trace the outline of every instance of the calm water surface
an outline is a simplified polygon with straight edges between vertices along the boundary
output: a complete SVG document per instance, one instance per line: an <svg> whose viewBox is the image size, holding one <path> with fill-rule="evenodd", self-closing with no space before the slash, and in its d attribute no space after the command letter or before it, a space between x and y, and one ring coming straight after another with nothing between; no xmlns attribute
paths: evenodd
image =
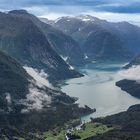
<svg viewBox="0 0 140 140"><path fill-rule="evenodd" d="M115 63L116 64L108 63L97 63L99 64L93 63L95 64L91 64L84 66L86 67L81 68L81 72L85 73L85 76L81 78L72 79L65 82L68 84L62 87L62 91L67 93L67 94L71 96L77 97L80 99L77 101L81 106L86 105L87 105L92 108L96 108L97 112L87 116L83 117L82 119L87 121L90 120L90 117L100 117L117 113L123 111L127 110L129 106L140 103L140 100L135 98L123 91L118 87L115 86L115 82L120 80L124 78L119 75L120 68L125 64L121 64Z"/></svg>

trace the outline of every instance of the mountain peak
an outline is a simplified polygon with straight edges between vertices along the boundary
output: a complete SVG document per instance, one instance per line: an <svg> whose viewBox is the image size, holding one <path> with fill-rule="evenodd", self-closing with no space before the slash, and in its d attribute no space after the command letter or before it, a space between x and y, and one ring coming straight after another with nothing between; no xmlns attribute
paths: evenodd
<svg viewBox="0 0 140 140"><path fill-rule="evenodd" d="M28 12L26 10L22 9L20 10L14 10L7 12L10 14L28 14Z"/></svg>
<svg viewBox="0 0 140 140"><path fill-rule="evenodd" d="M75 17L84 21L94 21L99 19L90 15L80 15Z"/></svg>

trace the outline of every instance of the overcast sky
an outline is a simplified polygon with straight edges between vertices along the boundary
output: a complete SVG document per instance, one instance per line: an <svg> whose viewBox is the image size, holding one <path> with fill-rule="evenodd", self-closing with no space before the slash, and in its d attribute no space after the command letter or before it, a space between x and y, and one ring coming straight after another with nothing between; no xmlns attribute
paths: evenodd
<svg viewBox="0 0 140 140"><path fill-rule="evenodd" d="M62 16L70 16L82 14L90 14L94 16L96 16L100 18L109 20L110 21L121 21L123 20L138 23L139 25L140 19L140 0L0 0L0 10L3 11L11 10L16 9L25 9L34 14L38 16L45 17L50 19L54 19L59 17Z"/></svg>

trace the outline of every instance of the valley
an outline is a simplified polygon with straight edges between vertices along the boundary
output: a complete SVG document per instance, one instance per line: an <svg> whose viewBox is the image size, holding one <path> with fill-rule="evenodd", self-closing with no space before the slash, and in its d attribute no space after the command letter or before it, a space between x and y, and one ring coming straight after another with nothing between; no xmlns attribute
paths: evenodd
<svg viewBox="0 0 140 140"><path fill-rule="evenodd" d="M139 140L140 124L139 116L140 110L140 48L140 27L134 25L127 22L110 22L90 15L66 16L53 20L38 17L25 10L14 10L6 12L0 12L0 140L72 140L76 139L87 140L109 140L129 140L127 139Z"/></svg>
<svg viewBox="0 0 140 140"><path fill-rule="evenodd" d="M82 106L87 105L92 108L96 108L96 112L87 116L82 117L83 122L84 121L89 121L91 117L95 118L100 117L102 117L118 113L124 111L126 111L131 105L138 104L140 103L140 100L130 95L126 92L121 90L120 88L115 85L116 82L121 80L124 78L121 74L121 68L127 63L112 62L108 61L110 62L97 62L90 64L86 65L79 70L85 74L85 77L73 79L66 81L66 85L62 86L62 91L67 93L69 95L78 97L79 100L76 102L79 103L81 107Z"/></svg>

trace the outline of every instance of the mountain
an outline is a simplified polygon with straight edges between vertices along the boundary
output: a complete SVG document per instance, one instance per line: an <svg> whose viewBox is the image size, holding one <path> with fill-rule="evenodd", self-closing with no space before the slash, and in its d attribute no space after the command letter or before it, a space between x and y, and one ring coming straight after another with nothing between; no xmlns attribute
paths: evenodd
<svg viewBox="0 0 140 140"><path fill-rule="evenodd" d="M125 80L123 80L116 82L116 86L120 87L121 89L127 92L131 95L137 98L140 98L140 83L135 80L123 79Z"/></svg>
<svg viewBox="0 0 140 140"><path fill-rule="evenodd" d="M140 27L138 27L127 22L123 22L115 23L110 22L93 17L89 15L80 15L82 16L70 17L63 17L56 20L52 23L52 20L50 24L56 28L61 30L65 33L73 37L80 45L83 51L87 56L91 57L91 54L96 54L98 59L99 56L101 58L105 56L112 59L112 55L114 54L113 60L114 59L118 59L119 55L121 57L119 58L129 59L140 53L140 46L139 48L140 40ZM111 52L112 54L109 53Z"/></svg>
<svg viewBox="0 0 140 140"><path fill-rule="evenodd" d="M78 99L69 96L62 92L54 89L49 88L45 85L45 81L41 82L40 78L35 78L37 75L40 76L39 73L34 76L28 74L34 68L27 68L23 69L23 68L16 60L9 56L1 52L0 53L0 128L1 126L0 133L0 139L13 139L17 138L17 139L21 137L27 139L34 139L38 140L43 139L35 134L43 132L42 133L48 130L48 129L52 129L56 125L61 127L66 122L70 121L71 119L75 119L81 116L81 115L85 115L92 112L92 109L80 107L74 102ZM37 73L36 69L33 71Z"/></svg>
<svg viewBox="0 0 140 140"><path fill-rule="evenodd" d="M61 31L41 21L36 17L34 15L30 14L26 11L22 10L12 10L14 11L10 11L9 14L19 17L30 19L45 35L51 45L51 46L65 61L71 65L75 65L78 66L86 63L85 58L84 60L84 55L80 48L78 43L68 35L67 35Z"/></svg>
<svg viewBox="0 0 140 140"><path fill-rule="evenodd" d="M24 99L29 91L28 92L28 87L29 81L31 78L21 66L15 60L10 57L6 55L1 52L0 53L0 113L8 112L8 110L10 110L14 111L15 107L14 107L16 103L16 100L20 100L22 98ZM8 104L10 105L8 108Z"/></svg>
<svg viewBox="0 0 140 140"><path fill-rule="evenodd" d="M111 127L113 127L113 130L111 130L103 134L98 134L98 135L94 137L90 137L84 140L129 140L127 139L135 140L139 140L140 136L140 116L139 118L140 112L140 105L133 105L135 106L131 106L127 111L117 114L110 116L105 117L103 118L93 119L93 123L98 122L96 123L101 123L106 124Z"/></svg>
<svg viewBox="0 0 140 140"><path fill-rule="evenodd" d="M125 50L122 46L121 41L113 34L112 33L105 30L99 30L101 31L96 31L91 33L85 42L84 45L83 49L85 53L86 53L89 58L96 59L108 59L110 58L112 60L121 60L125 58L129 58L129 53L126 51Z"/></svg>
<svg viewBox="0 0 140 140"><path fill-rule="evenodd" d="M74 77L78 77L82 75L80 74L74 70L72 70L70 66L53 50L45 35L43 33L33 22L33 21L28 18L24 18L21 16L16 16L15 14L9 13L8 14L4 13L0 13L0 50L1 50L6 53L13 57L19 62L23 65L27 65L36 68L40 70L42 69L48 74L48 78L51 80L60 80Z"/></svg>

